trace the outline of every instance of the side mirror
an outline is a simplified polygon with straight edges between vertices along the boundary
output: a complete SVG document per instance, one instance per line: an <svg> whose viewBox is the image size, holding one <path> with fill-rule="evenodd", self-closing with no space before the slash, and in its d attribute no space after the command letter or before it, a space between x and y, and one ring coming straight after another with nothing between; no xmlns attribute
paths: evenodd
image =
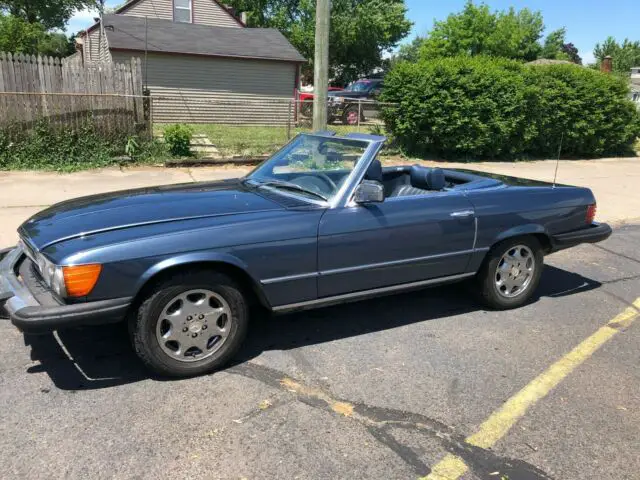
<svg viewBox="0 0 640 480"><path fill-rule="evenodd" d="M369 180L364 180L357 188L355 192L354 199L355 203L359 204L378 203L384 202L385 195L384 194L384 187L380 182Z"/></svg>

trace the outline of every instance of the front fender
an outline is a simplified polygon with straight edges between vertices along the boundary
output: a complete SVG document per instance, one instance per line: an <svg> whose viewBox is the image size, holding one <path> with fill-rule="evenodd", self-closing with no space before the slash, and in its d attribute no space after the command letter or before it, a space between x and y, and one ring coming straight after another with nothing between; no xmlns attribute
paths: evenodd
<svg viewBox="0 0 640 480"><path fill-rule="evenodd" d="M242 271L251 282L253 287L261 302L267 306L270 305L262 290L260 281L251 272L247 265L240 259L230 254L221 252L189 252L169 258L162 259L148 268L139 278L135 286L135 295L137 296L145 285L155 276L174 267L208 263L215 263L234 267Z"/></svg>

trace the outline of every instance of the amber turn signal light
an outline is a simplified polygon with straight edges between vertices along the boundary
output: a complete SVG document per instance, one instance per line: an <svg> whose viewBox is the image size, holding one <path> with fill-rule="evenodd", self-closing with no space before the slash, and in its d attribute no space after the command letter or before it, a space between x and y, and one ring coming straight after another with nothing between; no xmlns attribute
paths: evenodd
<svg viewBox="0 0 640 480"><path fill-rule="evenodd" d="M98 264L92 264L88 265L68 266L63 267L63 275L67 296L72 297L80 297L88 295L92 290L97 282L98 279L101 272L102 266Z"/></svg>

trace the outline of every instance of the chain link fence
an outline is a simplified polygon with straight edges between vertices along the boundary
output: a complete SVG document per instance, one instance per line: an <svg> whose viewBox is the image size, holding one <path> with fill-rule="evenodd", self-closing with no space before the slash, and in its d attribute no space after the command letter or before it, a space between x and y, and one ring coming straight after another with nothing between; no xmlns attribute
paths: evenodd
<svg viewBox="0 0 640 480"><path fill-rule="evenodd" d="M312 131L314 101L303 101L292 99L254 98L229 98L194 96L155 96L151 96L151 113L156 137L162 138L163 130L168 124L181 123L190 125L193 130L192 150L203 158L257 157L271 154L299 133ZM384 134L384 125L381 118L382 110L393 105L374 101L355 99L351 100L330 98L327 104L328 128L342 134L353 132Z"/></svg>
<svg viewBox="0 0 640 480"><path fill-rule="evenodd" d="M42 138L63 137L74 137L82 144L81 140L89 135L121 150L131 137L145 140L154 137L162 140L164 128L168 125L179 123L188 124L194 132L191 148L197 157L217 160L261 157L272 154L299 133L312 131L313 102L278 98L230 98L211 95L140 96L136 95L78 93L0 92L0 148L5 149L34 141L33 132L40 132ZM329 129L341 134L354 132L384 134L384 127L381 117L382 110L392 105L373 101L330 98L326 106L329 120Z"/></svg>

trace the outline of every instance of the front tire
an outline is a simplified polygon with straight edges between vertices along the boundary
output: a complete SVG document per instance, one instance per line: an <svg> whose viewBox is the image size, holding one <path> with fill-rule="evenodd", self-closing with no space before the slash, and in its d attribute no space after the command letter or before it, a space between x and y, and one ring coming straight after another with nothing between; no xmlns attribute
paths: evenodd
<svg viewBox="0 0 640 480"><path fill-rule="evenodd" d="M484 304L493 309L500 310L506 310L520 307L530 300L538 286L542 272L544 255L540 243L533 237L520 237L503 241L493 247L477 276L477 282L481 299Z"/></svg>
<svg viewBox="0 0 640 480"><path fill-rule="evenodd" d="M224 366L239 349L248 329L248 303L239 286L228 276L214 271L195 270L177 274L155 285L138 309L137 314L131 321L130 332L135 351L148 368L161 375L175 377L188 377L209 373Z"/></svg>

